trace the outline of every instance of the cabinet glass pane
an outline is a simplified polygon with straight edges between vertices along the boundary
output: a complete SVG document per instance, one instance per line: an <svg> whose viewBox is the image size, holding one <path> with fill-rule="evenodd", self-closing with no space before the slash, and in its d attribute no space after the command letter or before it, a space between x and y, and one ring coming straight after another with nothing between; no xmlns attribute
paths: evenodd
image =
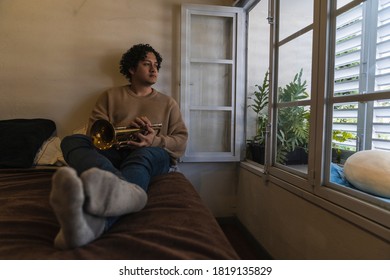
<svg viewBox="0 0 390 280"><path fill-rule="evenodd" d="M192 153L195 152L231 152L231 112L225 111L191 111L190 116L190 133L192 141L189 142L189 147L187 147L188 151Z"/></svg>
<svg viewBox="0 0 390 280"><path fill-rule="evenodd" d="M313 23L313 10L314 0L280 0L280 27L279 31L280 41L287 37L304 28Z"/></svg>
<svg viewBox="0 0 390 280"><path fill-rule="evenodd" d="M191 54L191 58L197 58L228 59L232 59L232 52L233 18L228 17L197 15L191 15L191 38L190 42Z"/></svg>
<svg viewBox="0 0 390 280"><path fill-rule="evenodd" d="M217 64L193 63L192 62L190 72L190 105L201 106L232 106L232 91L231 87L232 67L231 65Z"/></svg>

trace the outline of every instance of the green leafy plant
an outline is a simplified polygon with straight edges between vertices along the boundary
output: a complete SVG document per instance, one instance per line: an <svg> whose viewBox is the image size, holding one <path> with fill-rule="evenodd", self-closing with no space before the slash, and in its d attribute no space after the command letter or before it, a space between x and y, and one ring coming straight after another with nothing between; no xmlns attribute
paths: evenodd
<svg viewBox="0 0 390 280"><path fill-rule="evenodd" d="M269 73L268 70L265 74L263 81L261 85L255 85L255 89L254 93L247 98L252 103L247 106L250 108L256 113L255 119L256 125L255 136L251 139L247 139L247 157L260 164L264 164L265 156L266 130L268 123L268 109L267 111L269 100L268 102L269 90Z"/></svg>
<svg viewBox="0 0 390 280"><path fill-rule="evenodd" d="M353 134L349 132L345 131L337 130L333 130L332 133L332 139L340 143L346 142L348 139L352 139L355 138ZM336 151L336 163L340 164L342 160L342 151L346 149L341 149L339 145L333 142L332 144L332 148Z"/></svg>
<svg viewBox="0 0 390 280"><path fill-rule="evenodd" d="M307 152L309 133L309 125L310 111L303 106L282 107L278 112L278 123L277 138L278 148L276 161L283 164L286 162L288 153L300 148ZM256 113L256 134L253 139L247 140L249 146L257 145L258 146L264 146L266 138L266 128L268 124L268 113L267 109L269 101L269 72L267 71L261 85L256 85L256 91L248 98L253 103L247 106ZM302 81L302 76L303 70L301 69L295 76L292 82L288 83L285 87L279 87L279 103L292 102L308 98L307 87L306 81Z"/></svg>
<svg viewBox="0 0 390 280"><path fill-rule="evenodd" d="M268 105L269 87L269 73L268 70L265 74L262 85L255 85L256 89L252 95L247 98L253 102L253 103L247 106L250 108L256 113L256 134L253 139L248 141L257 143L261 145L265 144L266 129L268 121L268 112L266 109Z"/></svg>
<svg viewBox="0 0 390 280"><path fill-rule="evenodd" d="M309 136L309 123L310 113L309 109L304 106L292 106L290 107L283 107L278 110L278 121L277 144L277 156L276 161L283 164L286 162L288 153L294 151L298 148L302 149L307 153ZM300 72L295 75L293 81L289 83L284 87L279 88L278 97L279 103L291 102L303 100L309 97L307 90L307 85L306 81L302 81L302 75L303 71L301 68Z"/></svg>

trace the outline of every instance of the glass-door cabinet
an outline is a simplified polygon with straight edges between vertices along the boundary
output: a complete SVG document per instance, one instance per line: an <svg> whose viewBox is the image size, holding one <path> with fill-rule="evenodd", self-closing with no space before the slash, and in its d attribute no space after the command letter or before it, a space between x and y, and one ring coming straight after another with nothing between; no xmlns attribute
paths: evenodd
<svg viewBox="0 0 390 280"><path fill-rule="evenodd" d="M182 49L181 64L182 69L181 84L181 106L183 115L189 130L189 141L186 152L182 160L194 162L215 161L239 161L241 157L243 128L235 124L243 122L243 87L244 73L242 69L244 54L243 48L244 34L238 30L244 30L244 15L242 9L230 7L224 7L193 5L183 5L182 10L182 30L181 45Z"/></svg>

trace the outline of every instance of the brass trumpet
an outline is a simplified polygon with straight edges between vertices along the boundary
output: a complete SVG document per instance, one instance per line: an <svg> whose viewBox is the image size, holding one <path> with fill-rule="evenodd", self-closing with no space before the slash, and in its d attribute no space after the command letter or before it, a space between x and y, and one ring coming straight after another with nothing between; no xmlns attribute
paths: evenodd
<svg viewBox="0 0 390 280"><path fill-rule="evenodd" d="M136 136L137 133L147 133L147 127L136 128L132 127L114 127L110 122L106 120L101 119L94 122L91 128L90 135L91 133L92 141L94 146L101 150L105 150L109 149L114 146L119 149L128 146L127 141L138 141L138 138ZM151 127L159 132L163 124L152 124Z"/></svg>

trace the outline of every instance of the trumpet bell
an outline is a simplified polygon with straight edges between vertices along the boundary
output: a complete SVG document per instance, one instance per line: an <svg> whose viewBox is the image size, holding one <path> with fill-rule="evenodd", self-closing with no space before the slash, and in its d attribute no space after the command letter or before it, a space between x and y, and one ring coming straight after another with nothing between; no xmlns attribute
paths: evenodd
<svg viewBox="0 0 390 280"><path fill-rule="evenodd" d="M147 127L140 128L128 127L114 127L110 122L106 120L101 119L94 122L91 128L90 134L92 138L92 142L94 146L101 150L105 150L109 149L114 146L118 148L129 147L128 142L131 141L138 141L137 133L141 133L146 134L148 133ZM159 133L162 124L152 124L151 127Z"/></svg>
<svg viewBox="0 0 390 280"><path fill-rule="evenodd" d="M90 133L92 137L92 141L94 146L101 150L105 150L109 149L115 144L116 134L115 129L110 122L106 120L101 119L94 122L91 128L91 132Z"/></svg>

